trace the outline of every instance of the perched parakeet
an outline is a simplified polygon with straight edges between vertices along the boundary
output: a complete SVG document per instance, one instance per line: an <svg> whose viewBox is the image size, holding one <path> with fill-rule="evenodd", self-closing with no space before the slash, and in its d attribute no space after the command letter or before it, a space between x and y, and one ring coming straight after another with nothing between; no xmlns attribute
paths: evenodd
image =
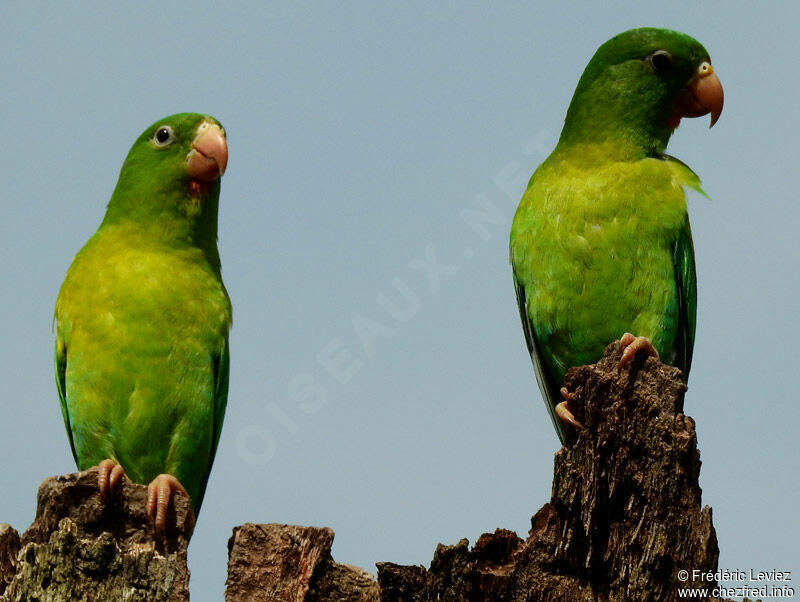
<svg viewBox="0 0 800 602"><path fill-rule="evenodd" d="M622 336L623 365L642 349L681 369L688 376L694 343L696 311L696 283L694 253L683 187L701 190L698 176L683 163L663 153L681 117L696 117L710 113L713 127L723 108L723 90L704 47L688 35L664 29L644 28L624 32L599 47L579 80L556 148L534 173L516 211L510 234L510 256L524 331L539 385L562 443L569 433L562 420L580 428L568 407L569 392L562 389L567 368L597 362L607 344Z"/></svg>
<svg viewBox="0 0 800 602"><path fill-rule="evenodd" d="M101 496L118 482L123 473L136 482L148 484L148 512L155 520L156 530L162 530L172 492L188 493L195 513L199 511L220 436L228 390L229 359L228 336L231 320L231 304L222 281L217 242L217 227L220 180L228 161L225 131L214 118L186 112L159 120L140 134L127 155L101 225L76 256L61 287L55 310L56 334L56 378L64 421L75 461L82 471L99 464Z"/></svg>

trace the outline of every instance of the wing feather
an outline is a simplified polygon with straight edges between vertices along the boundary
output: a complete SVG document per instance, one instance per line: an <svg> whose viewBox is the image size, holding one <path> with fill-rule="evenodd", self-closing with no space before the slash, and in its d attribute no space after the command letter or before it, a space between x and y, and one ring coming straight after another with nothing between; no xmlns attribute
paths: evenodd
<svg viewBox="0 0 800 602"><path fill-rule="evenodd" d="M673 259L678 296L678 330L674 346L674 359L672 363L683 371L685 380L687 380L691 366L695 336L697 303L697 285L694 252L688 216L680 232L674 246Z"/></svg>
<svg viewBox="0 0 800 602"><path fill-rule="evenodd" d="M205 472L201 481L194 510L195 514L199 513L216 453L221 433L225 411L227 403L229 376L230 360L228 340L226 338L222 349L218 355L213 358L214 380L215 390L214 399L212 435L212 442Z"/></svg>
<svg viewBox="0 0 800 602"><path fill-rule="evenodd" d="M565 443L567 436L565 426L561 420L555 413L555 406L563 400L561 396L560 389L556 379L549 373L536 338L535 331L527 312L527 299L524 287L514 271L514 281L518 305L524 333L528 349L534 368L537 382L545 401L545 405L561 442Z"/></svg>

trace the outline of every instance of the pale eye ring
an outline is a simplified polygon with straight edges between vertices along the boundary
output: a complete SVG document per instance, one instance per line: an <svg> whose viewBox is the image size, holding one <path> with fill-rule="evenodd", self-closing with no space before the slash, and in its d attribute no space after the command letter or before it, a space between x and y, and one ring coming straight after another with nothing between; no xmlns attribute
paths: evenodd
<svg viewBox="0 0 800 602"><path fill-rule="evenodd" d="M152 139L154 144L159 147L163 147L168 145L175 140L175 135L173 129L168 125L162 125L157 128Z"/></svg>
<svg viewBox="0 0 800 602"><path fill-rule="evenodd" d="M708 61L703 61L698 68L698 74L702 76L708 74L709 72L713 72L711 65Z"/></svg>

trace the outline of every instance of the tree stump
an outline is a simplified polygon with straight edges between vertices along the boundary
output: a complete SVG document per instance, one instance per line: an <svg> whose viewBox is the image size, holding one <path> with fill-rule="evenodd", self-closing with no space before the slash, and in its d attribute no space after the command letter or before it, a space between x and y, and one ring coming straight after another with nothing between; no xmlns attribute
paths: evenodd
<svg viewBox="0 0 800 602"><path fill-rule="evenodd" d="M229 557L226 602L314 602L318 601L357 602L376 602L380 600L378 586L373 577L363 569L333 562L330 552L334 537L332 529L274 524L248 524L235 528L229 542Z"/></svg>
<svg viewBox="0 0 800 602"><path fill-rule="evenodd" d="M157 538L146 514L147 487L123 479L105 504L100 503L97 468L82 472L45 480L39 488L36 519L20 540L13 529L0 530L0 585L3 602L36 600L45 601L112 600L180 602L189 599L186 553L194 524L188 497L174 495L164 533Z"/></svg>
<svg viewBox="0 0 800 602"><path fill-rule="evenodd" d="M604 357L596 364L569 369L565 385L575 396L569 407L586 428L555 455L551 500L532 517L532 527L525 542L505 529L482 535L470 551L466 539L453 546L438 546L429 570L386 563L378 564L378 577L384 602L404 600L423 602L439 600L605 602L677 600L680 587L713 588L717 583L691 579L693 569L711 573L717 569L718 549L710 508L701 506L701 490L698 483L700 464L693 419L683 414L684 384L679 370L640 354L623 370L617 368L621 353L617 341L606 348ZM689 570L689 579L681 580L679 570Z"/></svg>
<svg viewBox="0 0 800 602"><path fill-rule="evenodd" d="M586 428L555 454L551 499L535 514L526 540L503 528L480 536L471 550L466 538L451 546L439 545L429 568L378 563L378 581L362 569L334 562L330 552L334 534L327 528L247 524L234 529L230 542L226 602L463 602L583 602L678 601L679 588L711 589L718 584L693 578L693 571L710 574L717 570L718 548L710 508L701 506L700 465L693 419L683 414L684 385L680 371L642 354L622 370L617 367L621 355L618 342L609 346L598 364L570 369L565 382L574 396L569 407ZM0 602L29 600L50 601L87 600L188 601L186 550L194 526L188 499L176 495L164 535L156 538L145 514L146 487L125 480L105 505L99 502L96 469L44 481L39 490L36 520L21 538L9 525L0 525Z"/></svg>

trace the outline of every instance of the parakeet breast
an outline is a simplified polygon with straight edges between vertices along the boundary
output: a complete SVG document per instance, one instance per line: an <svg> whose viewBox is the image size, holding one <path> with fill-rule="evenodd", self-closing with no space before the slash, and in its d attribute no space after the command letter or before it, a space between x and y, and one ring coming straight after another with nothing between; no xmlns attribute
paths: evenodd
<svg viewBox="0 0 800 602"><path fill-rule="evenodd" d="M117 226L100 229L77 256L61 288L56 309L58 336L69 352L66 370L66 397L73 430L75 450L81 469L89 467L108 457L124 465L127 475L137 482L147 482L167 469L182 482L194 500L203 473L186 474L188 467L208 465L214 426L213 410L216 375L209 351L224 348L231 319L231 306L219 275L198 248L164 249L145 244L135 229Z"/></svg>
<svg viewBox="0 0 800 602"><path fill-rule="evenodd" d="M596 161L592 158L609 155L601 148L583 147L568 153L554 153L535 173L517 211L512 228L511 250L515 271L527 294L527 310L538 340L554 374L564 375L567 367L595 362L607 344L627 330L649 338L661 354L672 348L677 328L678 306L671 247L686 219L686 206L679 169L669 161L651 158L634 161Z"/></svg>

